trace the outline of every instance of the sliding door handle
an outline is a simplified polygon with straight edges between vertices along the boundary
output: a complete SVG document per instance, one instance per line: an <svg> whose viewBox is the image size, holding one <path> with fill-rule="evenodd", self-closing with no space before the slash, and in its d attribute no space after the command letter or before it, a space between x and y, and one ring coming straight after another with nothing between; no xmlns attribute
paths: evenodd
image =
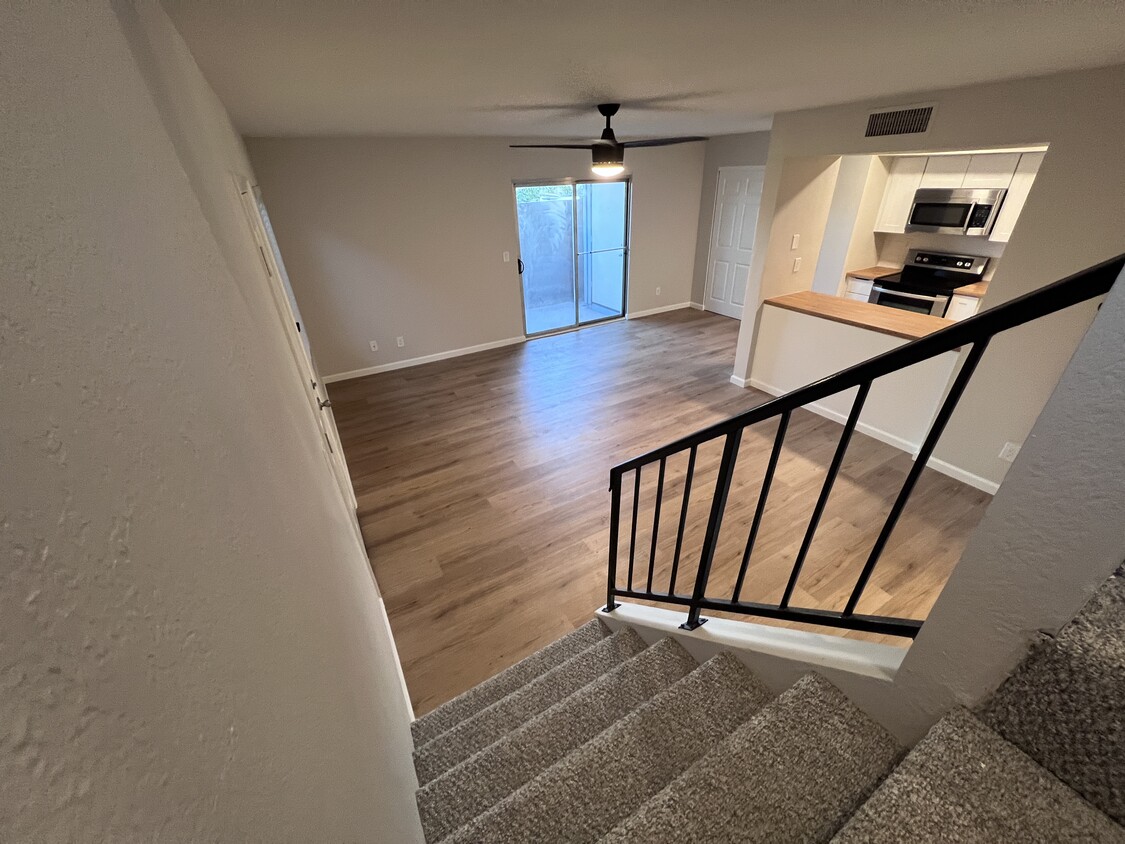
<svg viewBox="0 0 1125 844"><path fill-rule="evenodd" d="M518 272L521 276L523 274L525 269L525 265L521 258L517 258L517 266Z"/></svg>

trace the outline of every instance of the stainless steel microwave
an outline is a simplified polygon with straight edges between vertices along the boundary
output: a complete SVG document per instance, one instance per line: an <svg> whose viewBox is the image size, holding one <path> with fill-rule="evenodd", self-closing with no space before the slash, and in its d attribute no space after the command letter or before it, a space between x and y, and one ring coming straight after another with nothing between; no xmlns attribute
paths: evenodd
<svg viewBox="0 0 1125 844"><path fill-rule="evenodd" d="M990 234L998 216L1006 191L1002 189L941 189L925 188L916 190L905 231L939 233L986 237Z"/></svg>

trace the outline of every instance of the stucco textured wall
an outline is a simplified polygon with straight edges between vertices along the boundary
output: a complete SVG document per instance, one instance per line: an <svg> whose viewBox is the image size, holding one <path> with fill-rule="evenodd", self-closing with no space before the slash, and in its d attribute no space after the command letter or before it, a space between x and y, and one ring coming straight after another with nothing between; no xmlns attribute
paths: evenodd
<svg viewBox="0 0 1125 844"><path fill-rule="evenodd" d="M330 476L242 222L230 175L250 173L238 140L163 13L154 3L9 3L0 8L1 149L0 260L5 293L0 303L0 463L0 841L213 840L419 840L412 802L407 718L374 584Z"/></svg>

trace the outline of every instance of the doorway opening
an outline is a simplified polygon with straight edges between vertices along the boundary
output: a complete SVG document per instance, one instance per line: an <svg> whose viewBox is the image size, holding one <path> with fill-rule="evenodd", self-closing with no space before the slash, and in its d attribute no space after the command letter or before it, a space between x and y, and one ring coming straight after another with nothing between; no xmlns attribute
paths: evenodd
<svg viewBox="0 0 1125 844"><path fill-rule="evenodd" d="M515 195L520 248L519 266L526 336L533 336L619 318L625 313L627 281L630 183L627 179L616 181L574 181L515 184Z"/></svg>

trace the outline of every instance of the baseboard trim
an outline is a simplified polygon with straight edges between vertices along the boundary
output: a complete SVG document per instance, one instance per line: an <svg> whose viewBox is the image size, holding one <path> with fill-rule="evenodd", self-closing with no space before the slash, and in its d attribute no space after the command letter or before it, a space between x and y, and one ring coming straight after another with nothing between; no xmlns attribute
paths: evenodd
<svg viewBox="0 0 1125 844"><path fill-rule="evenodd" d="M692 302L682 302L674 304L645 310L641 311L631 312L626 315L626 319L634 319L692 307Z"/></svg>
<svg viewBox="0 0 1125 844"><path fill-rule="evenodd" d="M499 348L523 342L527 339L524 335L433 354L344 372L323 377L324 383L332 383L400 369L407 368Z"/></svg>
<svg viewBox="0 0 1125 844"><path fill-rule="evenodd" d="M378 600L379 606L379 612L385 633L392 645L393 659L402 696L411 722L416 719L409 691L406 682L401 662L390 624L384 600L380 596Z"/></svg>
<svg viewBox="0 0 1125 844"><path fill-rule="evenodd" d="M700 311L704 310L704 304L696 302L688 302L689 307L696 310L700 310Z"/></svg>
<svg viewBox="0 0 1125 844"><path fill-rule="evenodd" d="M944 474L991 495L995 495L999 488L1000 484L975 474L937 458L931 458L927 465Z"/></svg>
<svg viewBox="0 0 1125 844"><path fill-rule="evenodd" d="M744 379L738 376L732 374L730 378L730 382L735 385L742 388L753 386L748 379Z"/></svg>
<svg viewBox="0 0 1125 844"><path fill-rule="evenodd" d="M999 488L999 484L954 465L946 461L931 457L927 463L928 467L993 496ZM921 444L913 442L861 421L856 424L856 430L916 457ZM812 412L842 424L846 423L847 415L823 406L816 402L805 406ZM787 391L752 378L748 380L750 386L774 396L784 395ZM737 384L742 380L732 376L732 382Z"/></svg>

